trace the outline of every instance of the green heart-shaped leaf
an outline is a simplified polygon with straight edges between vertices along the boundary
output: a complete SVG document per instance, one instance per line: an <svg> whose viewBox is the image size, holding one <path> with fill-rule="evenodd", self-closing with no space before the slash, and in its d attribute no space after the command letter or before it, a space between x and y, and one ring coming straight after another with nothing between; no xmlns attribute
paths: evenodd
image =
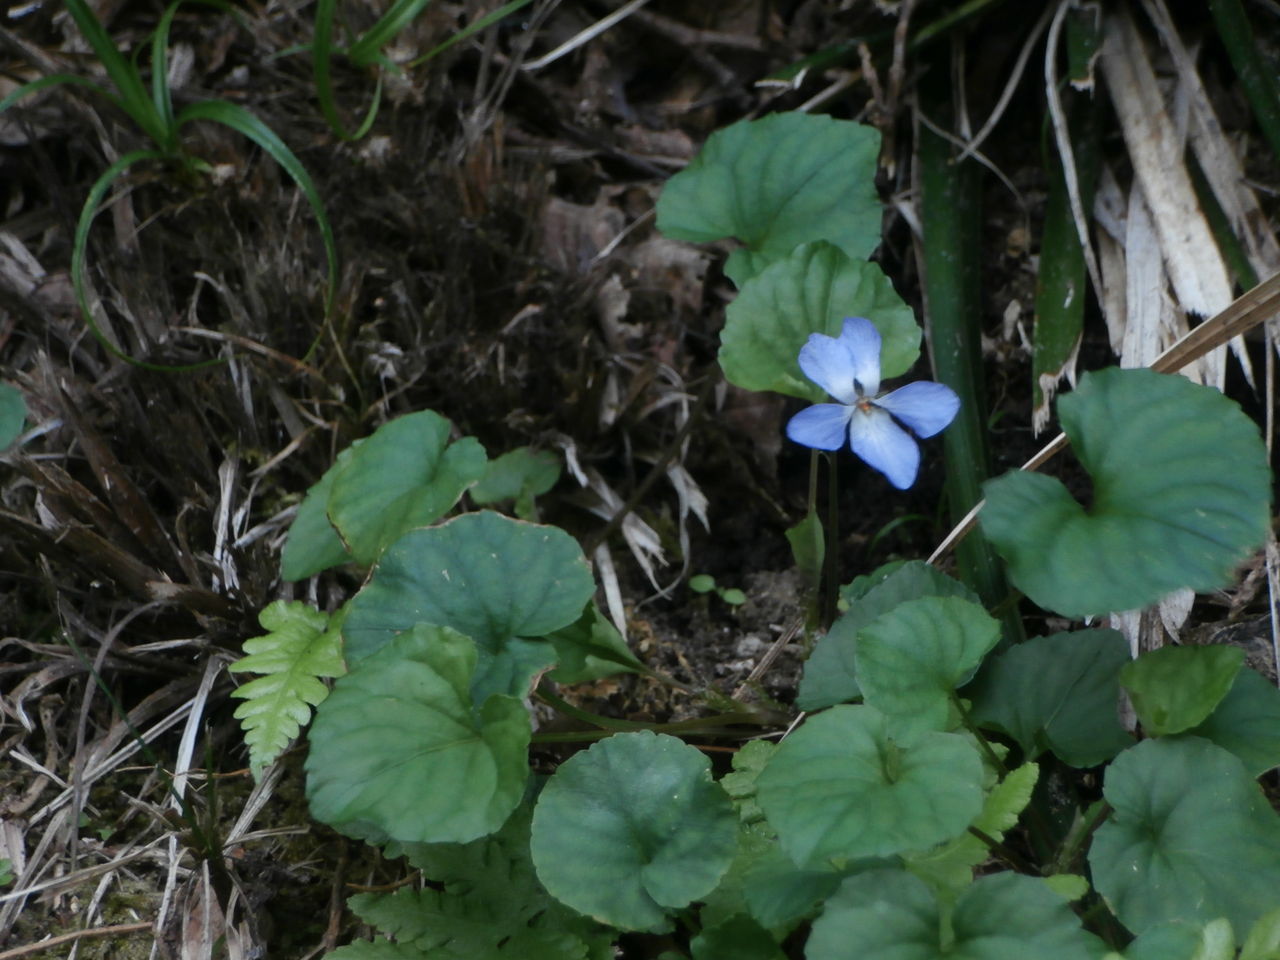
<svg viewBox="0 0 1280 960"><path fill-rule="evenodd" d="M526 752L530 736L530 720L519 698L490 696L477 711L472 708L470 688L476 664L476 646L470 639L444 627L418 624L360 662L317 708L306 762L307 794L313 816L353 836L382 841L389 837L406 842L465 842L496 831L521 799L528 771Z"/></svg>
<svg viewBox="0 0 1280 960"><path fill-rule="evenodd" d="M550 490L561 476L560 458L549 451L535 451L528 447L519 447L501 455L487 464L484 474L470 491L470 498L477 504L483 505L514 498L516 513L522 519L535 519L534 498Z"/></svg>
<svg viewBox="0 0 1280 960"><path fill-rule="evenodd" d="M1205 924L1171 921L1158 924L1148 928L1127 947L1124 953L1124 960L1231 960L1235 957L1234 936L1230 925L1224 918Z"/></svg>
<svg viewBox="0 0 1280 960"><path fill-rule="evenodd" d="M487 456L477 440L468 437L449 444L450 423L432 411L426 410L393 419L364 440L334 478L327 505L328 515L357 561L367 565L406 531L429 524L444 515L483 474Z"/></svg>
<svg viewBox="0 0 1280 960"><path fill-rule="evenodd" d="M409 531L384 553L367 585L353 598L343 630L348 660L356 663L389 642L396 634L420 622L448 626L474 639L481 650L475 686L477 705L492 691L524 696L530 677L555 662L554 648L540 638L576 622L594 591L594 583L578 544L559 528L529 524L486 511L464 515L435 527Z"/></svg>
<svg viewBox="0 0 1280 960"><path fill-rule="evenodd" d="M690 942L691 960L786 960L786 956L766 930L759 923L747 916L738 915L711 927L704 927L701 933Z"/></svg>
<svg viewBox="0 0 1280 960"><path fill-rule="evenodd" d="M674 239L703 243L733 236L744 246L730 257L724 271L739 287L771 262L790 253L799 244L820 239L832 242L852 258L865 259L881 243L881 206L874 184L880 137L874 128L821 115L779 112L755 121L740 121L711 135L692 163L668 181L657 204L657 228Z"/></svg>
<svg viewBox="0 0 1280 960"><path fill-rule="evenodd" d="M533 803L526 798L495 834L468 843L405 844L402 850L383 851L388 860L402 852L428 883L387 893L361 893L349 899L348 906L360 919L401 943L414 945L420 956L437 960L504 960L578 960L611 955L609 932L552 899L537 880L528 849Z"/></svg>
<svg viewBox="0 0 1280 960"><path fill-rule="evenodd" d="M849 604L849 611L835 621L827 634L820 639L805 665L797 700L799 708L811 712L859 697L861 692L856 675L857 635L866 625L904 602L930 596L960 597L978 604L978 597L967 587L923 561L889 563L870 574L859 577L840 592Z"/></svg>
<svg viewBox="0 0 1280 960"><path fill-rule="evenodd" d="M813 716L782 742L757 780L758 800L787 854L801 867L825 866L831 862L922 849L947 840L964 831L982 809L982 762L971 740L955 734L901 730L876 709L866 706L837 706Z"/></svg>
<svg viewBox="0 0 1280 960"><path fill-rule="evenodd" d="M744 882L744 894L752 916L763 925L770 928L785 928L815 914L819 905L837 889L846 873L857 872L851 867L841 871L833 868L799 868L775 843L748 869ZM878 865L887 865L886 859L878 858L870 861L860 860L855 862L860 865L869 862Z"/></svg>
<svg viewBox="0 0 1280 960"><path fill-rule="evenodd" d="M570 685L588 682L622 672L634 672L643 668L618 631L593 602L589 603L579 618L573 623L548 634L546 638L554 647L558 665L549 678L559 684Z"/></svg>
<svg viewBox="0 0 1280 960"><path fill-rule="evenodd" d="M719 361L727 379L746 390L770 390L816 402L827 400L824 390L805 377L798 364L798 353L813 332L839 337L846 317L860 316L869 319L881 334L881 373L885 379L906 373L918 357L921 332L910 308L903 302L877 264L851 258L828 242L805 243L752 279L726 310Z"/></svg>
<svg viewBox="0 0 1280 960"><path fill-rule="evenodd" d="M947 924L932 891L923 881L903 871L877 870L847 878L814 924L805 952L806 960L844 960L855 955L861 960L1094 960L1104 952L1101 943L1084 931L1067 903L1040 880L1008 872L981 877L960 896Z"/></svg>
<svg viewBox="0 0 1280 960"><path fill-rule="evenodd" d="M1166 920L1205 922L1224 916L1236 930L1245 930L1268 911L1280 906L1280 820L1238 757L1198 737L1147 740L1121 754L1107 769L1103 794L1115 812L1096 834L1089 855L1095 885L1121 920L1135 934Z"/></svg>
<svg viewBox="0 0 1280 960"><path fill-rule="evenodd" d="M902 728L945 730L954 688L969 678L987 652L994 647L1000 637L1000 626L980 605L957 597L927 597L902 603L865 626L858 634L856 658L857 675L867 704L894 718Z"/></svg>
<svg viewBox="0 0 1280 960"><path fill-rule="evenodd" d="M1263 916L1249 931L1241 950L1238 960L1275 960L1280 954L1280 907Z"/></svg>
<svg viewBox="0 0 1280 960"><path fill-rule="evenodd" d="M354 560L331 524L327 511L328 501L336 477L349 462L356 450L365 441L361 438L339 454L335 462L308 491L295 516L282 551L281 564L281 577L289 582L304 579L324 570Z"/></svg>
<svg viewBox="0 0 1280 960"><path fill-rule="evenodd" d="M904 857L906 869L929 884L943 903L950 904L972 883L974 868L990 858L990 850L986 842L973 833L967 832L926 853L909 854ZM987 837L998 841L1015 826L1022 812L1031 801L1039 773L1038 765L1027 763L1009 773L985 798L982 811L971 826Z"/></svg>
<svg viewBox="0 0 1280 960"><path fill-rule="evenodd" d="M1123 636L1113 630L1086 630L1030 639L997 655L962 693L972 701L971 718L982 726L1002 730L1018 742L1028 760L1050 750L1071 767L1091 767L1110 759L1133 742L1123 727L1117 711L1120 669L1129 659L1128 645Z"/></svg>
<svg viewBox="0 0 1280 960"><path fill-rule="evenodd" d="M671 736L642 732L613 735L562 763L540 794L532 825L531 852L539 879L553 896L574 909L613 926L631 930L660 930L669 928L668 914L711 892L730 865L737 846L737 820L728 797L711 778L709 761L704 754Z"/></svg>
<svg viewBox="0 0 1280 960"><path fill-rule="evenodd" d="M1280 689L1251 668L1237 673L1230 690L1205 721L1187 732L1208 740L1240 757L1253 777L1259 776L1280 765Z"/></svg>
<svg viewBox="0 0 1280 960"><path fill-rule="evenodd" d="M1181 587L1210 591L1231 582L1233 567L1264 539L1269 524L1270 482L1267 453L1255 424L1232 402L1213 389L1194 384L1182 377L1143 370L1114 368L1084 375L1078 389L1058 401L1058 415L1077 455L1093 479L1093 506L1085 510L1056 478L1016 470L983 485L987 503L980 515L984 531L1007 561L1013 582L1039 605L1074 618L1142 607Z"/></svg>
<svg viewBox="0 0 1280 960"><path fill-rule="evenodd" d="M1147 652L1125 665L1120 672L1120 682L1128 693L1145 731L1156 736L1182 732L1204 721L1228 692L1244 661L1244 650L1234 646L1215 645L1211 646L1170 646Z"/></svg>

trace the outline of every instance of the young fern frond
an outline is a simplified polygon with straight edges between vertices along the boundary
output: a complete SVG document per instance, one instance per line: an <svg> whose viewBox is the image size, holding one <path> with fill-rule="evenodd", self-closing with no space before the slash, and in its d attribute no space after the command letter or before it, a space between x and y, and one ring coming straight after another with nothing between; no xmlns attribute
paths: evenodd
<svg viewBox="0 0 1280 960"><path fill-rule="evenodd" d="M258 621L269 633L244 641L245 656L228 667L230 671L262 674L232 692L232 696L245 700L233 714L240 720L250 752L250 767L256 780L310 721L312 709L325 699L329 691L319 678L340 676L346 672L341 653L341 625L345 615L345 607L330 617L302 602L275 601L260 612Z"/></svg>

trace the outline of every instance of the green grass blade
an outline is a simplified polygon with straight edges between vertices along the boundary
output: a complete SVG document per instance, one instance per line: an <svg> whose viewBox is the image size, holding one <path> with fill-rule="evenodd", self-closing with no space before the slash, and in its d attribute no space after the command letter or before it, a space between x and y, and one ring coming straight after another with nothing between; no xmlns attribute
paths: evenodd
<svg viewBox="0 0 1280 960"><path fill-rule="evenodd" d="M332 76L332 32L337 0L319 0L316 11L313 38L311 49L314 79L321 112L334 134L344 140L357 140L363 137L371 127L379 107L382 87L381 77L377 82L372 103L364 119L354 132L348 132L338 113L333 93Z"/></svg>
<svg viewBox="0 0 1280 960"><path fill-rule="evenodd" d="M321 234L327 259L328 279L324 300L326 319L332 309L338 280L336 244L321 196L308 172L296 156L271 128L243 107L221 100L210 100L188 106L176 117L179 128L192 121L205 120L221 124L240 133L255 143L271 156L289 175L302 191L316 218ZM307 352L308 357L316 345L314 342Z"/></svg>
<svg viewBox="0 0 1280 960"><path fill-rule="evenodd" d="M1054 156L1047 161L1051 179L1041 242L1035 302L1034 348L1032 361L1033 417L1037 432L1050 420L1049 405L1059 381L1074 365L1083 330L1084 309L1088 286L1084 253L1072 211L1062 163ZM1091 210L1098 169L1098 136L1094 98L1086 96L1071 98L1068 123L1081 203L1084 210Z"/></svg>
<svg viewBox="0 0 1280 960"><path fill-rule="evenodd" d="M433 48L426 53L410 62L409 66L417 66L437 56L443 52L529 4L532 0L512 0L503 6L479 19L460 30L447 40Z"/></svg>
<svg viewBox="0 0 1280 960"><path fill-rule="evenodd" d="M948 505L954 522L958 522L982 497L981 484L988 476L988 455L985 437L987 415L982 386L980 311L980 279L981 231L978 166L973 160L953 164L949 142L921 125L917 141L925 287L933 359L937 379L954 389L962 401L958 415L944 434ZM970 535L956 549L961 578L974 588L990 610L1005 601L1009 591L999 559L987 539ZM948 112L940 107L949 91L945 87L925 106L935 118ZM1018 639L1016 610L1005 617L1007 639Z"/></svg>
<svg viewBox="0 0 1280 960"><path fill-rule="evenodd" d="M363 67L371 65L376 59L382 48L396 36L417 16L431 0L396 0L385 14L361 37L347 49L347 56L356 66Z"/></svg>
<svg viewBox="0 0 1280 960"><path fill-rule="evenodd" d="M176 148L177 125L173 109L171 93L168 84L168 54L170 30L177 11L183 2L198 2L240 19L235 10L222 0L174 0L165 9L152 37L152 100L155 108L168 129L174 132Z"/></svg>
<svg viewBox="0 0 1280 960"><path fill-rule="evenodd" d="M168 81L168 44L171 25L182 0L175 0L165 8L152 38L152 102L167 129L176 130L176 124Z"/></svg>
<svg viewBox="0 0 1280 960"><path fill-rule="evenodd" d="M52 74L37 79L18 88L0 100L0 114L20 100L41 90L64 84L84 87L102 95L123 108L119 98L83 77L67 74Z"/></svg>
<svg viewBox="0 0 1280 960"><path fill-rule="evenodd" d="M128 153L111 164L95 181L83 206L78 220L73 243L71 270L76 301L91 333L112 355L134 366L154 371L173 372L211 366L224 361L217 359L198 364L181 366L154 364L134 359L111 342L98 326L89 302L90 286L85 265L89 233L106 194L115 180L135 164L149 160L166 160L166 154L155 150L140 150Z"/></svg>
<svg viewBox="0 0 1280 960"><path fill-rule="evenodd" d="M117 48L85 0L65 0L68 11L100 60L120 94L120 105L163 152L171 153L177 148L176 129L167 126L150 99L138 71Z"/></svg>
<svg viewBox="0 0 1280 960"><path fill-rule="evenodd" d="M1228 218L1194 154L1188 153L1188 168L1193 186L1211 231L1227 265L1242 290L1251 290L1259 281L1243 244L1234 231Z"/></svg>
<svg viewBox="0 0 1280 960"><path fill-rule="evenodd" d="M1226 49L1260 127L1269 143L1274 156L1280 157L1280 84L1277 80L1274 69L1264 61L1255 42L1253 31L1240 0L1210 0L1209 6L1221 40Z"/></svg>

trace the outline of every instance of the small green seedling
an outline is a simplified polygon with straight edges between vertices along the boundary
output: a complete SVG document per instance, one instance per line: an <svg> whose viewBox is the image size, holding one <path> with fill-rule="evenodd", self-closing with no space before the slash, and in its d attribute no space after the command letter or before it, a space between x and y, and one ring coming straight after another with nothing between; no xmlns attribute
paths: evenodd
<svg viewBox="0 0 1280 960"><path fill-rule="evenodd" d="M690 578L688 585L695 593L704 594L714 591L724 602L732 606L737 606L746 602L746 596L740 589L718 587L713 576L706 574L699 574Z"/></svg>

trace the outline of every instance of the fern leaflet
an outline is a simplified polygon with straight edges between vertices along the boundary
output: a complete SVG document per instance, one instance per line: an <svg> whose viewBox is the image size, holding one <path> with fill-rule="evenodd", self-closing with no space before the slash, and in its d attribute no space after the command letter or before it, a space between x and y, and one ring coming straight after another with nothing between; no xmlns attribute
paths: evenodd
<svg viewBox="0 0 1280 960"><path fill-rule="evenodd" d="M310 721L312 708L325 699L329 691L320 678L340 676L346 672L341 655L341 627L346 607L329 617L303 602L274 601L259 613L259 623L269 633L244 641L245 656L228 666L230 671L262 674L232 692L232 696L245 700L233 714L240 720L250 754L250 768L256 780Z"/></svg>

